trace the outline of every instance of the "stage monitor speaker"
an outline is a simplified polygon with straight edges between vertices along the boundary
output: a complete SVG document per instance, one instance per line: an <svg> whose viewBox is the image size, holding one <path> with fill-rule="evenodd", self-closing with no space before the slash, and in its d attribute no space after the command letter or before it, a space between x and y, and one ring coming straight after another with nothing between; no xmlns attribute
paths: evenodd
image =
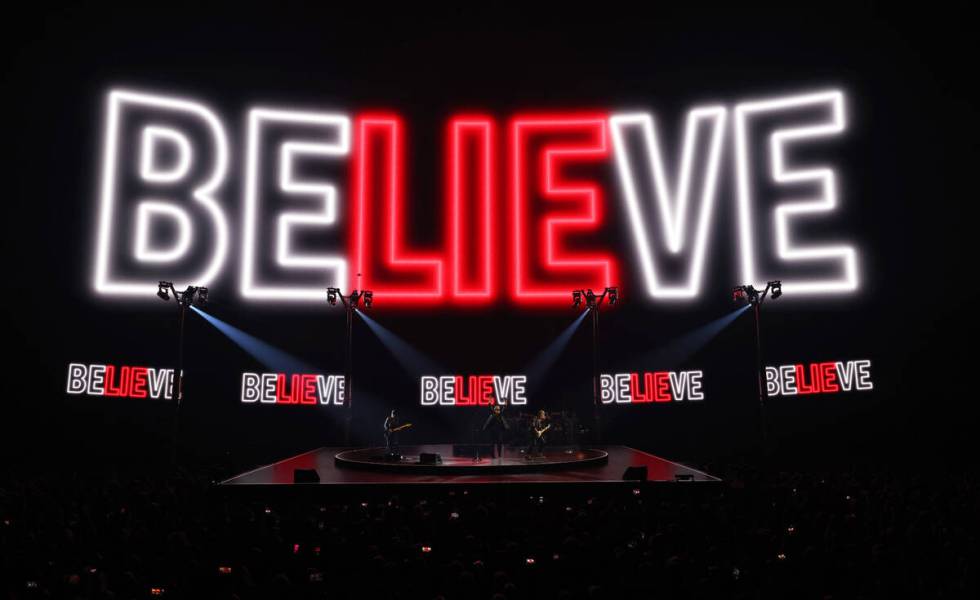
<svg viewBox="0 0 980 600"><path fill-rule="evenodd" d="M647 481L648 477L648 473L647 466L628 466L624 472L622 477L624 481Z"/></svg>
<svg viewBox="0 0 980 600"><path fill-rule="evenodd" d="M312 483L319 483L320 479L318 473L315 469L294 469L294 475L293 482L297 484Z"/></svg>
<svg viewBox="0 0 980 600"><path fill-rule="evenodd" d="M436 453L421 453L419 456L419 463L423 465L433 465L442 463L442 459L440 454Z"/></svg>

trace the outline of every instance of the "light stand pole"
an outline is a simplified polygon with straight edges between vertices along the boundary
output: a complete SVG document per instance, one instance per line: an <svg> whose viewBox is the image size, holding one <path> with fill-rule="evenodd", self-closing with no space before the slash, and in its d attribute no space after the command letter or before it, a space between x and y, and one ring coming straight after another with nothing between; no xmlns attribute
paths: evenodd
<svg viewBox="0 0 980 600"><path fill-rule="evenodd" d="M187 312L191 305L207 303L208 296L208 287L188 286L184 292L177 291L172 282L159 281L157 296L165 301L169 301L171 292L176 300L178 311L178 334L177 363L171 389L171 397L175 403L172 436L171 461L176 466L178 455L178 445L180 410L183 396L182 391L184 351L184 332Z"/></svg>
<svg viewBox="0 0 980 600"><path fill-rule="evenodd" d="M573 300L573 308L580 307L584 297L586 304L586 310L591 311L592 321L592 358L594 422L596 443L601 443L603 438L602 433L601 410L599 360L599 309L604 300L608 298L610 306L616 304L619 299L619 287L607 287L600 295L596 295L591 289L585 290L573 290L572 294Z"/></svg>
<svg viewBox="0 0 980 600"><path fill-rule="evenodd" d="M345 309L346 315L346 345L344 384L345 409L344 442L345 446L350 446L351 440L351 426L353 419L353 365L352 342L352 330L354 313L363 299L365 309L373 305L373 292L366 290L353 290L350 295L345 297L339 288L327 288L327 301L332 306L336 304L339 298Z"/></svg>
<svg viewBox="0 0 980 600"><path fill-rule="evenodd" d="M768 281L766 287L763 291L756 290L752 285L741 285L733 288L733 301L738 302L748 302L753 308L755 326L756 366L758 385L759 409L762 442L765 448L768 441L768 425L766 411L766 401L768 397L766 386L761 334L761 306L771 292L772 299L777 299L782 295L781 280Z"/></svg>

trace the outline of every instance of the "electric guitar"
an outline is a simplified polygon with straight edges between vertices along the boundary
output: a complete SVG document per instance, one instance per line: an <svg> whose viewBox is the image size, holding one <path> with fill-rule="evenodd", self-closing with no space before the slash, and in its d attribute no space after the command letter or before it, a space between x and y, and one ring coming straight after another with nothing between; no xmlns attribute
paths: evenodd
<svg viewBox="0 0 980 600"><path fill-rule="evenodd" d="M544 433L548 431L551 427L553 425L549 424L540 430L535 429L536 438L541 438Z"/></svg>
<svg viewBox="0 0 980 600"><path fill-rule="evenodd" d="M411 427L414 425L411 423L407 423L392 429L388 429L388 433L394 433Z"/></svg>

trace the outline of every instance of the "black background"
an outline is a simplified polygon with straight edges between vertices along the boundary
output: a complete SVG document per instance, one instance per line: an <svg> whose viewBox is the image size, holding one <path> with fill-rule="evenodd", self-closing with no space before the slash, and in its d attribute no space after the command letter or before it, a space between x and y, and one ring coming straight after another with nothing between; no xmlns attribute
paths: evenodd
<svg viewBox="0 0 980 600"><path fill-rule="evenodd" d="M482 110L503 120L516 111L550 109L651 109L673 137L684 111L703 101L726 102L838 86L848 93L848 131L830 156L842 176L842 210L833 233L854 242L861 251L862 293L834 301L782 299L765 307L768 364L870 358L875 392L772 400L769 408L781 446L813 456L895 450L962 452L972 431L973 262L971 213L977 136L975 99L967 92L977 51L964 15L941 9L929 15L888 13L867 5L812 5L797 10L654 6L639 14L612 5L550 11L390 14L381 4L367 14L278 3L260 8L166 4L138 10L85 5L18 17L7 22L5 139L9 154L3 225L5 363L2 414L5 451L20 461L57 457L147 457L165 454L172 408L161 401L66 397L63 391L68 362L171 365L176 339L172 305L97 298L90 290L105 90L116 85L190 96L216 109L226 124L233 154L225 203L237 227L245 110L258 103L348 111L384 109L400 112L408 123L411 202L429 219L441 191L441 137L445 120L454 111ZM262 368L198 317L190 321L183 443L202 456L230 455L249 463L338 440L338 409L240 405L239 372ZM611 412L609 438L673 456L698 456L744 448L754 437L754 383L750 320L747 314L697 353L678 364L649 364L645 368L704 368L706 401L698 405L632 407ZM670 352L669 341L732 310L729 289L738 282L729 147L727 143L704 292L697 302L667 306L643 300L632 249L614 187L607 187L610 225L604 240L622 259L624 303L603 315L603 367L612 372L648 353ZM475 312L454 309L396 310L377 305L372 316L454 373L519 373L575 316L571 310L525 311L503 304ZM333 374L342 372L343 313L325 306L294 309L243 303L238 297L237 232L233 226L232 255L212 293L211 313ZM367 442L385 408L398 405L418 425L417 438L440 441L462 437L474 410L418 409L417 374L406 373L361 322L355 325L360 438ZM590 400L590 339L584 326L531 400L531 407L586 409ZM426 218L418 219L418 242L432 244Z"/></svg>

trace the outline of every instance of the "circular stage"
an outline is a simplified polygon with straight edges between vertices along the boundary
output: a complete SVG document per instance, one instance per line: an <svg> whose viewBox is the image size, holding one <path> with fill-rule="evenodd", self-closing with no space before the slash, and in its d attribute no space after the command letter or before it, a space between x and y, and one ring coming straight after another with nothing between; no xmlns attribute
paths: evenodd
<svg viewBox="0 0 980 600"><path fill-rule="evenodd" d="M430 445L426 446L402 446L400 458L386 456L385 449L381 447L346 450L335 454L335 466L343 468L423 474L478 474L535 472L585 468L604 465L608 460L608 452L594 449L556 449L546 450L543 455L526 458L521 452L505 449L503 457L493 458L486 457L454 456L453 445ZM425 455L439 455L439 462L423 461Z"/></svg>

